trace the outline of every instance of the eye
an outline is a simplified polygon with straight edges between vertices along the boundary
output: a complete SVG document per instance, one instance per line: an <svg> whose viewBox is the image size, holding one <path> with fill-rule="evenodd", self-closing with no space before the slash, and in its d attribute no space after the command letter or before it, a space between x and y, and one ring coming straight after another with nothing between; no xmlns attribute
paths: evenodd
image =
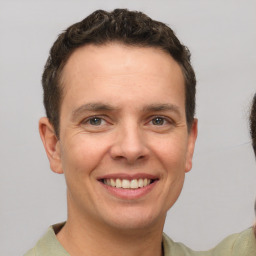
<svg viewBox="0 0 256 256"><path fill-rule="evenodd" d="M152 122L153 125L161 126L165 124L166 124L166 119L162 117L157 117L153 118L151 122Z"/></svg>
<svg viewBox="0 0 256 256"><path fill-rule="evenodd" d="M85 118L87 119L82 120L81 125L83 125L83 127L87 127L89 129L95 128L95 130L97 126L97 129L107 125L109 123L105 120L106 119L99 116L91 116L89 117Z"/></svg>
<svg viewBox="0 0 256 256"><path fill-rule="evenodd" d="M80 126L85 132L89 132L94 133L103 132L108 130L111 128L112 124L111 120L108 117L104 116L103 117L99 116L89 116L80 122Z"/></svg>
<svg viewBox="0 0 256 256"><path fill-rule="evenodd" d="M146 123L148 128L155 132L164 133L172 130L176 125L175 121L170 117L168 116L151 116L147 123Z"/></svg>
<svg viewBox="0 0 256 256"><path fill-rule="evenodd" d="M89 119L88 118L87 123L89 123L90 125L97 126L98 126L102 124L103 120L102 118L97 117L93 117Z"/></svg>

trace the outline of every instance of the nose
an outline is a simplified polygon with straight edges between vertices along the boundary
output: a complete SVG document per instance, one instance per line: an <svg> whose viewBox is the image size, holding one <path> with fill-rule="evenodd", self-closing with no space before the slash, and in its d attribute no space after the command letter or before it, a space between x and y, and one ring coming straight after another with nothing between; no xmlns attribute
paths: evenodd
<svg viewBox="0 0 256 256"><path fill-rule="evenodd" d="M129 124L131 125L127 125L119 129L117 133L111 148L110 151L111 157L116 160L120 160L124 161L128 164L134 164L138 161L144 159L146 159L149 153L148 147L146 146L145 141L143 134L143 131L140 130L138 126Z"/></svg>

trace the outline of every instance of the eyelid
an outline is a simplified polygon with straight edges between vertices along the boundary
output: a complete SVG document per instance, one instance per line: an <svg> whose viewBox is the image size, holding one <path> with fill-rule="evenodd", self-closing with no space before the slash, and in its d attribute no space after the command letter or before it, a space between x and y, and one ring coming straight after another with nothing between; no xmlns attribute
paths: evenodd
<svg viewBox="0 0 256 256"><path fill-rule="evenodd" d="M154 115L150 117L148 123L157 118L165 119L163 120L170 124L175 124L175 122L172 118L162 115Z"/></svg>
<svg viewBox="0 0 256 256"><path fill-rule="evenodd" d="M94 115L87 117L83 119L82 120L80 123L80 124L84 125L88 124L89 121L95 118L100 119L104 122L109 123L106 119L106 116L100 115Z"/></svg>

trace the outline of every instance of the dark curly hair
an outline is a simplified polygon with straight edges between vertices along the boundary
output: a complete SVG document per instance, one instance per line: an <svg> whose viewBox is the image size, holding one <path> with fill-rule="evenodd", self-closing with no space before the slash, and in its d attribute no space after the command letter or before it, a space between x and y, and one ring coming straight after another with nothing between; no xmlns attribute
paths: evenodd
<svg viewBox="0 0 256 256"><path fill-rule="evenodd" d="M252 145L254 150L255 156L256 158L256 95L255 93L253 100L251 109L250 118L250 132L252 141Z"/></svg>
<svg viewBox="0 0 256 256"><path fill-rule="evenodd" d="M255 156L256 158L256 95L255 93L252 103L250 117L250 131L252 142L252 144ZM254 232L256 238L256 222L254 226ZM256 216L256 202L255 200L254 210Z"/></svg>
<svg viewBox="0 0 256 256"><path fill-rule="evenodd" d="M63 68L71 54L78 48L87 44L102 45L115 41L129 46L156 47L161 49L172 56L181 67L185 81L185 96L186 118L189 129L194 121L195 107L195 101L196 81L195 74L190 62L190 52L177 38L171 28L160 22L153 20L142 12L130 11L126 9L116 9L111 12L100 10L95 11L83 20L67 28L57 39L50 50L50 54L46 63L42 77L42 81L44 93L44 103L47 117L54 127L56 135L59 136L59 116L62 99L62 87L60 84L60 79Z"/></svg>

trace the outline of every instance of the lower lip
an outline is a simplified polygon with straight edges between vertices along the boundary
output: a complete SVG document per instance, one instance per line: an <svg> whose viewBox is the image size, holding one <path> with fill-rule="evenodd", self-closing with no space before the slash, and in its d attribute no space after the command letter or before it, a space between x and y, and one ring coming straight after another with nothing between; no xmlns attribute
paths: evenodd
<svg viewBox="0 0 256 256"><path fill-rule="evenodd" d="M110 194L118 198L128 200L133 200L141 198L145 196L154 188L157 183L157 180L154 181L154 182L144 187L136 189L126 189L113 187L100 182L105 189L107 189Z"/></svg>

